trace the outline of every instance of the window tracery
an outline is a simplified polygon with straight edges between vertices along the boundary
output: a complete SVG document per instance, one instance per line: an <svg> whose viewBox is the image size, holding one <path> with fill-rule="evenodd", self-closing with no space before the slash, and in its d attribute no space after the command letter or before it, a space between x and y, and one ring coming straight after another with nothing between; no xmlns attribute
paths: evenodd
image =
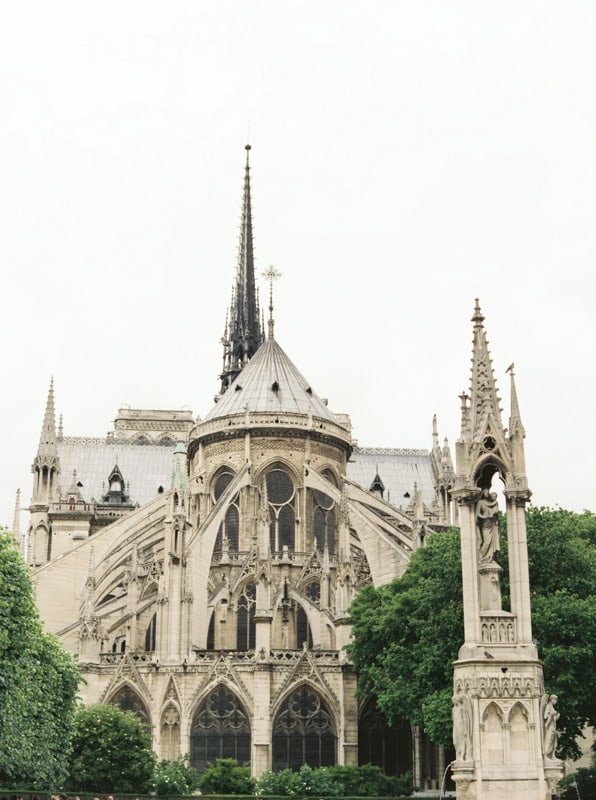
<svg viewBox="0 0 596 800"><path fill-rule="evenodd" d="M229 552L237 553L239 548L239 517L238 494L231 501L226 511L224 519L220 525L218 532L214 549L216 552L221 553L224 548ZM231 471L225 470L218 475L215 480L213 486L213 501L217 502L235 477Z"/></svg>
<svg viewBox="0 0 596 800"><path fill-rule="evenodd" d="M290 694L281 707L276 717L273 730L273 770L278 771L287 768L297 770L304 764L314 767L335 765L336 761L336 736L334 723L330 712L320 696L307 686L302 685Z"/></svg>
<svg viewBox="0 0 596 800"><path fill-rule="evenodd" d="M335 553L336 524L335 517L335 504L332 498L326 494L318 490L312 490L313 506L313 532L314 546L316 550L322 552L326 546L331 556Z"/></svg>
<svg viewBox="0 0 596 800"><path fill-rule="evenodd" d="M285 470L277 466L271 469L266 475L267 497L269 505L270 529L270 546L272 552L281 552L286 546L289 552L293 552L295 547L295 488L292 480Z"/></svg>
<svg viewBox="0 0 596 800"><path fill-rule="evenodd" d="M226 687L220 684L208 696L200 706L193 720L191 732L191 764L200 773L205 769L208 763L215 763L216 758L232 758L241 763L250 761L251 736L248 715L236 696Z"/></svg>
<svg viewBox="0 0 596 800"><path fill-rule="evenodd" d="M237 650L244 651L254 649L256 636L255 625L256 587L254 583L247 583L244 587L237 601Z"/></svg>

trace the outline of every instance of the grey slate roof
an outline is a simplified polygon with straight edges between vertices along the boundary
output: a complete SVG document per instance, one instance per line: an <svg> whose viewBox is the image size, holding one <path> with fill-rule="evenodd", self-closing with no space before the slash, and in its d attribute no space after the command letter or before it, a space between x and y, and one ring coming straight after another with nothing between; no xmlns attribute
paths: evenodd
<svg viewBox="0 0 596 800"><path fill-rule="evenodd" d="M245 413L247 405L249 411L253 412L310 414L337 423L336 419L282 349L274 338L268 338L234 381L217 404L212 408L203 421Z"/></svg>
<svg viewBox="0 0 596 800"><path fill-rule="evenodd" d="M160 486L166 491L170 488L173 465L174 446L136 445L123 442L109 442L100 438L66 437L57 443L61 469L60 483L62 491L72 484L72 471L77 470L77 478L83 485L79 492L86 501L99 500L107 490L107 480L116 462L126 483L126 490L131 502L142 505L156 497Z"/></svg>
<svg viewBox="0 0 596 800"><path fill-rule="evenodd" d="M117 463L125 481L131 502L142 505L156 497L160 486L166 490L170 488L174 457L174 447L151 444L143 446L120 442L109 442L100 438L66 437L57 443L61 469L61 486L63 491L72 484L72 471L77 470L77 480L82 483L81 494L86 501L99 500L107 490L107 479L113 467ZM350 459L347 471L349 479L368 491L378 469L379 474L386 488L384 499L396 506L406 508L414 494L414 482L422 492L424 501L429 506L434 500L434 483L430 453L424 449L416 450L356 447ZM410 498L404 497L405 492L410 494Z"/></svg>
<svg viewBox="0 0 596 800"><path fill-rule="evenodd" d="M422 493L424 503L430 506L435 498L434 481L430 451L421 449L373 448L362 448L356 447L353 452L347 467L348 478L368 490L375 477L377 471L385 487L384 499L396 507L406 509L414 495L414 483ZM411 497L403 497L407 492Z"/></svg>

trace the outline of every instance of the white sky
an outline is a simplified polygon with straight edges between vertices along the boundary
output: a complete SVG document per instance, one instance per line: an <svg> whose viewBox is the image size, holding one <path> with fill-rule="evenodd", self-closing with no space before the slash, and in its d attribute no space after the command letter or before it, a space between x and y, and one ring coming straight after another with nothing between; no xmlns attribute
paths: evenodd
<svg viewBox="0 0 596 800"><path fill-rule="evenodd" d="M276 287L276 338L334 411L349 412L361 446L430 447L432 414L438 413L440 435L454 442L459 432L459 393L468 386L474 297L480 298L507 420L509 391L505 368L514 360L526 436L528 473L536 504L595 510L596 450L591 444L594 395L596 212L596 6L595 2L401 2L397 0L250 0L55 2L3 2L0 12L0 259L3 277L3 401L1 427L0 522L11 525L17 486L27 506L31 493L30 466L37 446L50 377L55 375L57 411L64 414L65 435L105 435L119 406L189 408L203 417L211 407L221 365L221 337L235 267L245 144L250 138L257 270L273 263L284 275Z"/></svg>

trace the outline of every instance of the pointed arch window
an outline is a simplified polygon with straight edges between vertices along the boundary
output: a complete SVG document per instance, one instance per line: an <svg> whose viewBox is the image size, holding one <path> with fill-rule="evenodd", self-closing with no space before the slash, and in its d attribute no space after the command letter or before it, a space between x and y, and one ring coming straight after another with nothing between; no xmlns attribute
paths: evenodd
<svg viewBox="0 0 596 800"><path fill-rule="evenodd" d="M273 732L273 770L278 771L288 768L297 770L304 764L314 767L336 765L336 746L337 740L332 715L323 700L306 685L302 685L288 696L276 716Z"/></svg>
<svg viewBox="0 0 596 800"><path fill-rule="evenodd" d="M318 490L312 490L313 506L313 531L314 547L317 551L322 552L327 547L329 554L334 555L336 547L336 529L335 506L334 500L328 495Z"/></svg>
<svg viewBox="0 0 596 800"><path fill-rule="evenodd" d="M157 617L157 614L154 614L151 619L147 627L145 635L145 651L150 652L154 652L156 648Z"/></svg>
<svg viewBox="0 0 596 800"><path fill-rule="evenodd" d="M151 730L151 725L149 715L143 702L134 690L127 685L123 685L110 700L110 704L118 707L123 711L131 711L139 718L148 732Z"/></svg>
<svg viewBox="0 0 596 800"><path fill-rule="evenodd" d="M399 719L390 727L385 717L377 707L374 698L370 698L365 704L359 716L358 733L358 758L361 765L370 763L382 768L384 773L388 775L400 775L412 769L412 752L411 727L407 721Z"/></svg>
<svg viewBox="0 0 596 800"><path fill-rule="evenodd" d="M251 650L255 648L256 633L255 624L256 588L254 583L246 584L239 597L237 603L237 650L242 651Z"/></svg>
<svg viewBox="0 0 596 800"><path fill-rule="evenodd" d="M232 500L227 508L225 516L219 528L214 549L216 553L221 553L226 548L228 552L237 553L239 546L239 519L238 494ZM215 479L213 486L213 497L214 503L218 501L235 476L230 470L223 470Z"/></svg>
<svg viewBox="0 0 596 800"><path fill-rule="evenodd" d="M293 481L285 470L277 466L269 471L266 476L267 496L269 506L270 528L270 546L272 552L281 552L285 546L292 553L295 548L295 489Z"/></svg>
<svg viewBox="0 0 596 800"><path fill-rule="evenodd" d="M219 684L208 696L200 706L193 720L191 731L191 764L199 773L203 772L209 763L215 763L216 758L233 758L239 763L250 762L251 735L248 715L238 698L225 686Z"/></svg>
<svg viewBox="0 0 596 800"><path fill-rule="evenodd" d="M215 613L212 613L208 629L207 638L206 649L211 651L215 649Z"/></svg>
<svg viewBox="0 0 596 800"><path fill-rule="evenodd" d="M303 607L299 605L296 612L296 649L302 649L305 643L308 649L312 649L313 645L312 631L308 621L308 617Z"/></svg>

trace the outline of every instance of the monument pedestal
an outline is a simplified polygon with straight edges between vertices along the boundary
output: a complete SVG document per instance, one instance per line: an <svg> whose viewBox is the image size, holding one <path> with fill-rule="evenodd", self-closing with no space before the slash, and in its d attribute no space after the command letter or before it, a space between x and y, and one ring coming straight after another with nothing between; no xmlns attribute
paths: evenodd
<svg viewBox="0 0 596 800"><path fill-rule="evenodd" d="M515 645L492 647L494 658L484 657L456 661L454 676L454 696L456 704L469 710L469 742L466 748L466 761L454 761L452 767L453 779L457 788L457 797L467 800L550 800L553 788L563 775L562 763L543 758L543 722L541 709L544 695L542 666L539 661L519 652Z"/></svg>

